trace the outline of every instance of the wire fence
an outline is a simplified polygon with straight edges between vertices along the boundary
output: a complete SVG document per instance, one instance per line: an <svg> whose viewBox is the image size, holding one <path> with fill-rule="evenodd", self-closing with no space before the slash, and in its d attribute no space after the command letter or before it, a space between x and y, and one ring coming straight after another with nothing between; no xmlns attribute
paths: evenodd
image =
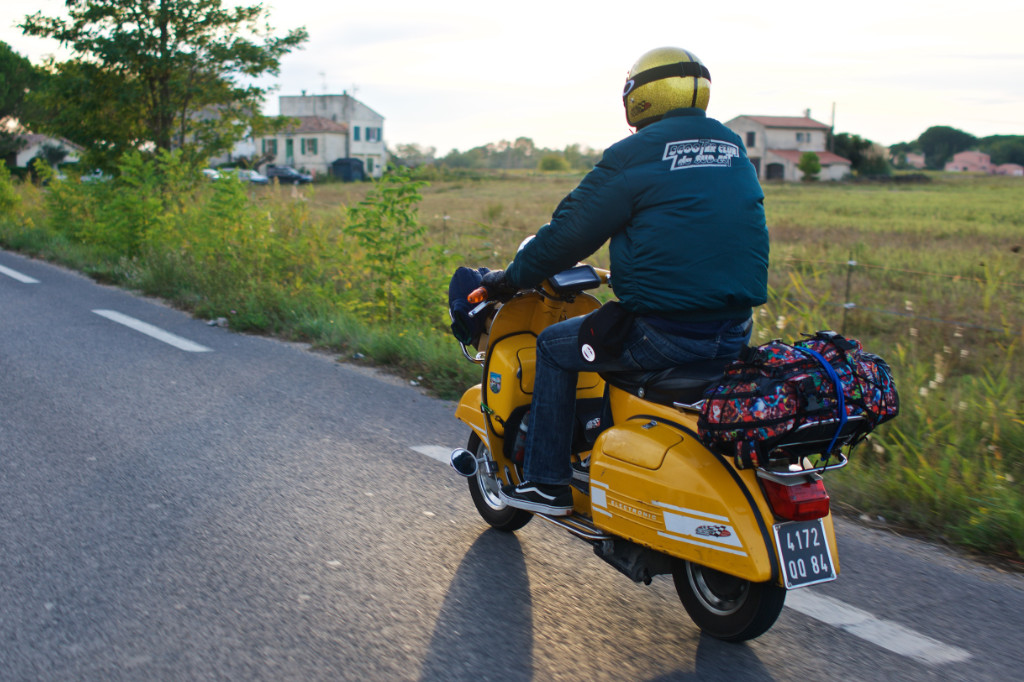
<svg viewBox="0 0 1024 682"><path fill-rule="evenodd" d="M1009 290L1017 301L1018 312L1024 311L1024 281L993 278L969 274L954 274L860 262L851 257L845 261L788 258L772 265L773 269L814 266L823 269L834 269L837 275L845 275L845 287L842 300L830 300L826 297L813 297L786 296L781 299L791 303L842 309L841 332L845 334L849 313L858 312L889 316L946 326L1005 334L1019 333L1024 339L1024 317L1001 318L997 322L987 323L965 319L952 319L947 316L931 315L908 309L898 310L871 304L870 300L877 287L868 292L856 284L861 274L870 278L871 273L883 273L914 278L932 279L953 285L974 286L991 289L995 288ZM488 230L522 231L512 226L490 223L486 219L476 220L454 217L446 211L431 216L441 230L444 244L464 225Z"/></svg>
<svg viewBox="0 0 1024 682"><path fill-rule="evenodd" d="M859 311L963 328L1002 333L1015 333L1018 329L1024 338L1024 323L1021 319L1002 317L997 324L989 324L963 319L954 319L918 313L912 309L896 310L857 302L869 296L870 292L863 294L853 283L859 279L854 275L861 273L883 272L918 278L933 278L949 284L981 287L989 289L1007 289L1014 294L1013 302L1017 303L1018 309L1024 309L1024 281L991 278L972 275L942 273L859 262L851 257L846 261L834 261L788 258L781 262L781 266L803 266L807 265L825 268L835 268L837 272L845 269L845 287L843 300L839 301L802 297L784 297L789 302L843 308L843 328L847 322L847 312Z"/></svg>

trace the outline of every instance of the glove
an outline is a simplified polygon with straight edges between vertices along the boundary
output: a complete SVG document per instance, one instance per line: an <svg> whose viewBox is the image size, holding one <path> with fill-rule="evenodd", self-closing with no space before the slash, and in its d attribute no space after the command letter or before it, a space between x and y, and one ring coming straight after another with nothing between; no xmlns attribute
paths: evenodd
<svg viewBox="0 0 1024 682"><path fill-rule="evenodd" d="M505 274L505 270L492 270L483 275L481 285L486 289L489 299L496 300L503 302L510 300L518 290L508 282Z"/></svg>

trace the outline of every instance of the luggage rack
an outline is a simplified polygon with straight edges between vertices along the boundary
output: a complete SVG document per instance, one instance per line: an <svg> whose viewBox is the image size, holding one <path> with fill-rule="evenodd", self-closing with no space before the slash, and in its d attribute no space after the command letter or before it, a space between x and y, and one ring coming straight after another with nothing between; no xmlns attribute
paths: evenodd
<svg viewBox="0 0 1024 682"><path fill-rule="evenodd" d="M769 451L767 463L756 468L760 471L775 476L799 476L813 472L818 472L845 467L848 463L848 456L841 451L841 447L852 446L859 442L864 432L865 416L858 415L846 418L838 435L835 430L841 423L839 419L829 419L802 425L789 434ZM809 458L817 454L823 458L822 463L814 464ZM835 446L830 454L825 451L835 438Z"/></svg>

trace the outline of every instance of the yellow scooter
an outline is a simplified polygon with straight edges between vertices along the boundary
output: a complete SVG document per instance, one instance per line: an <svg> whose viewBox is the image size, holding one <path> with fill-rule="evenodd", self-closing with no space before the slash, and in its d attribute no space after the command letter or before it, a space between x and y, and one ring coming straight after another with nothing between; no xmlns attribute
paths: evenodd
<svg viewBox="0 0 1024 682"><path fill-rule="evenodd" d="M820 475L826 469L845 465L846 457L813 466L814 456L773 461L756 468L739 469L733 460L704 448L697 435L697 406L704 389L723 373L723 362L706 366L647 373L580 373L577 388L577 433L574 439L574 514L567 516L536 515L591 543L596 554L636 582L650 583L654 576L671 573L678 594L691 619L707 634L733 643L754 638L769 630L781 612L787 590L836 579L839 569L829 498ZM548 325L598 309L600 303L586 291L609 282L609 273L584 264L551 277L535 290L522 291L505 303L482 300L486 294L474 292L482 301L470 314L483 317L486 323L473 352L462 343L465 358L482 366L483 382L466 390L454 413L473 430L467 446L453 451L450 464L467 479L474 504L487 524L504 531L516 531L532 519L534 513L506 506L498 496L501 485L522 483L522 453L515 446L533 389L536 337ZM834 431L797 435L782 445L790 453L819 453L828 448Z"/></svg>

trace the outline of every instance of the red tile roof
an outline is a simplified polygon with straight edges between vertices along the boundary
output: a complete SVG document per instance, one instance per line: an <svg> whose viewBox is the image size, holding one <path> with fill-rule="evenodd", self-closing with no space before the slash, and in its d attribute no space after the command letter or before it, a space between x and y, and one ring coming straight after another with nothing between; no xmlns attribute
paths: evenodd
<svg viewBox="0 0 1024 682"><path fill-rule="evenodd" d="M348 126L343 123L339 123L327 118L312 116L292 116L290 117L299 121L298 126L284 128L284 133L318 133L323 132L347 134Z"/></svg>
<svg viewBox="0 0 1024 682"><path fill-rule="evenodd" d="M744 116L768 128L807 128L828 130L829 126L808 117L759 116Z"/></svg>
<svg viewBox="0 0 1024 682"><path fill-rule="evenodd" d="M825 151L815 151L814 153L818 155L820 163L824 166L838 164L843 164L850 165L851 161L831 152ZM782 157L794 163L799 163L800 157L806 152L799 150L784 150L770 149L768 152Z"/></svg>

